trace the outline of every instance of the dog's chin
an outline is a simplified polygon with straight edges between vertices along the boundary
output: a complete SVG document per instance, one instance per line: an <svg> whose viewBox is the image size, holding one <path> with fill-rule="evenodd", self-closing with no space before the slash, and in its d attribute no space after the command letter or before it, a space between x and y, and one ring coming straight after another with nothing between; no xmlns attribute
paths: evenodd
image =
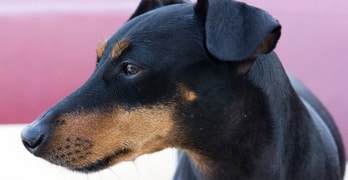
<svg viewBox="0 0 348 180"><path fill-rule="evenodd" d="M64 166L67 168L74 171L85 173L90 173L99 171L107 168L117 163L122 161L125 157L131 153L131 150L129 149L122 149L115 151L113 154L106 156L103 158L85 165L79 166L73 166L75 167L69 166Z"/></svg>

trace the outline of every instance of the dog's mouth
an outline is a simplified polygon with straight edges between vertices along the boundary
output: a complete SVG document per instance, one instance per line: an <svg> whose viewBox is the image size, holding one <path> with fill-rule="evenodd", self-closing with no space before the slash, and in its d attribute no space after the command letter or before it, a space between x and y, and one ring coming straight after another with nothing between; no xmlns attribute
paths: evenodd
<svg viewBox="0 0 348 180"><path fill-rule="evenodd" d="M104 155L93 153L93 151L86 151L74 150L73 153L71 151L67 152L61 152L63 151L58 152L56 151L47 156L47 160L54 164L65 167L71 170L86 173L94 172L105 169L120 161L124 160L126 156L130 154L133 150L126 148L121 148L108 155Z"/></svg>
<svg viewBox="0 0 348 180"><path fill-rule="evenodd" d="M116 159L118 159L130 153L131 151L132 150L128 149L123 148L116 151L112 154L104 157L104 158L98 160L87 165L78 167L70 168L75 171L87 173L91 172L95 172L100 170L105 169L112 165L112 162Z"/></svg>

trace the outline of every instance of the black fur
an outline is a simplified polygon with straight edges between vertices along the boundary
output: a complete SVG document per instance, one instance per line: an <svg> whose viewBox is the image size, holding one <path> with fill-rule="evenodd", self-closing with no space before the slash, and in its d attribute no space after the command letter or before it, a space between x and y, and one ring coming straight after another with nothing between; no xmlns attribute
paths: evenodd
<svg viewBox="0 0 348 180"><path fill-rule="evenodd" d="M61 114L81 110L110 112L115 104L130 109L146 105L172 103L176 103L175 119L182 129L182 138L173 146L180 149L179 164L174 179L219 179L301 180L334 180L343 179L345 164L345 158L343 146L339 133L331 117L322 105L303 85L293 78L291 83L278 58L273 51L280 36L281 28L277 20L264 11L233 0L198 0L198 4L186 3L182 1L151 1L143 0L128 22L109 40L104 53L93 75L82 87L52 108L35 123L22 132L22 136L24 143L30 151L39 156L40 152L34 148L44 140L42 133L47 133L53 125L50 121ZM177 84L183 84L196 94L197 99L189 103L174 98L178 91ZM130 46L118 59L110 60L113 45L123 39L130 41ZM134 64L141 70L137 73L131 76L125 72L126 64ZM92 170L103 169L96 164ZM197 167L198 163L206 168ZM193 157L192 153L199 157Z"/></svg>

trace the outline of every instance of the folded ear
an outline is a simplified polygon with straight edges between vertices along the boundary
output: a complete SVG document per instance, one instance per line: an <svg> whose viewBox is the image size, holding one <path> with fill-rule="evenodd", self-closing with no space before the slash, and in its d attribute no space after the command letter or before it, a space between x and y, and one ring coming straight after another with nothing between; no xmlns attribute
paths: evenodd
<svg viewBox="0 0 348 180"><path fill-rule="evenodd" d="M238 2L231 0L198 0L198 1L195 7L195 13L203 18L205 22L206 46L210 54L221 60L228 61L241 61L255 57L261 54L265 54L270 52L274 49L281 34L281 27L277 20L276 20L268 13L260 9L248 5L244 3Z"/></svg>
<svg viewBox="0 0 348 180"><path fill-rule="evenodd" d="M138 16L144 13L160 7L169 5L174 4L189 2L189 0L141 0L141 1L136 10L129 19L130 20L137 16Z"/></svg>

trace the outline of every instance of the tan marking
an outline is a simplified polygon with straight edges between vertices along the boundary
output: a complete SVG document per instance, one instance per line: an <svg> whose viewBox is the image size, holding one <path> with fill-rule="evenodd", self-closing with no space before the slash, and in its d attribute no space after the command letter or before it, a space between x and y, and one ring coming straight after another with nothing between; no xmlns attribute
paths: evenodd
<svg viewBox="0 0 348 180"><path fill-rule="evenodd" d="M156 106L136 108L128 111L122 108L116 108L112 113L94 112L96 113L86 112L72 113L62 116L57 120L63 120L65 124L57 126L54 132L54 136L47 147L47 152L51 152L45 158L53 163L61 165L72 169L78 167L87 165L95 162L113 154L119 150L125 149L130 150L130 153L119 156L111 161L110 166L119 162L132 160L141 155L154 152L169 147L173 146L175 130L174 126L173 117L174 106L164 105L156 105Z"/></svg>
<svg viewBox="0 0 348 180"><path fill-rule="evenodd" d="M192 161L195 167L201 172L205 174L209 174L211 173L213 169L210 167L213 167L214 164L207 158L201 155L191 151L185 151Z"/></svg>
<svg viewBox="0 0 348 180"><path fill-rule="evenodd" d="M129 46L129 42L125 40L122 40L120 41L114 45L112 52L112 58L116 58L120 56L125 49Z"/></svg>
<svg viewBox="0 0 348 180"><path fill-rule="evenodd" d="M106 45L107 41L106 40L102 42L100 42L97 46L96 52L97 54L97 58L101 58L105 50Z"/></svg>
<svg viewBox="0 0 348 180"><path fill-rule="evenodd" d="M179 83L178 86L179 92L186 102L192 102L196 100L198 98L196 93L195 92L191 90L183 84L181 83Z"/></svg>

